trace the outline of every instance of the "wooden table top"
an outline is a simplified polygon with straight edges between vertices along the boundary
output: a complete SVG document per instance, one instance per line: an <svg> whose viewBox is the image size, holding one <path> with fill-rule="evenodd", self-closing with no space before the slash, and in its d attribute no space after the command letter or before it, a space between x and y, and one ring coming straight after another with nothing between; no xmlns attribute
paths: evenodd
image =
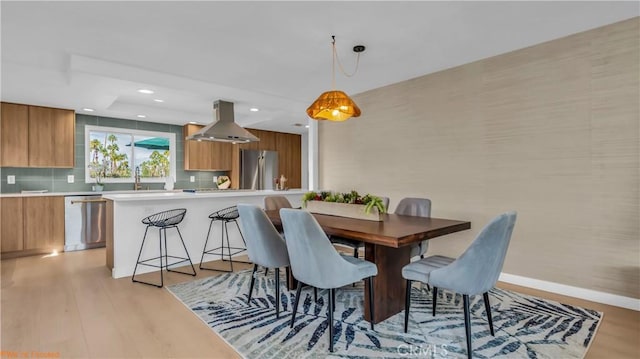
<svg viewBox="0 0 640 359"><path fill-rule="evenodd" d="M470 222L456 220L387 214L383 216L384 220L380 222L319 214L312 214L327 234L395 248L406 246L424 240L472 228ZM271 221L277 226L281 226L281 219L277 210L265 211Z"/></svg>

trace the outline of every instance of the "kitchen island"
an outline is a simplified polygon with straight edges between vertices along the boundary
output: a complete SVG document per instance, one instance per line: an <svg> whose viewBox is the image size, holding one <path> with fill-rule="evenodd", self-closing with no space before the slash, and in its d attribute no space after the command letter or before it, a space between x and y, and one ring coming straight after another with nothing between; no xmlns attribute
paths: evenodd
<svg viewBox="0 0 640 359"><path fill-rule="evenodd" d="M170 209L183 208L188 210L179 228L194 266L199 263L210 222L209 214L222 209L242 203L249 203L263 207L264 196L281 195L287 197L294 207L300 207L302 200L302 196L307 190L274 191L270 190L218 190L220 191L193 193L179 192L111 194L103 193L103 198L107 200L107 244L106 257L107 267L111 270L113 278L132 276L146 227L141 220L149 215ZM157 257L159 249L157 240L158 230L150 227L146 244L141 258ZM184 251L175 230L167 230L167 243L170 254L182 255ZM211 230L208 249L221 246L221 222L215 221ZM243 242L235 226L231 224L228 228L231 247L244 247ZM158 269L152 267L138 266L138 273L152 272ZM219 256L205 256L204 261L220 260Z"/></svg>

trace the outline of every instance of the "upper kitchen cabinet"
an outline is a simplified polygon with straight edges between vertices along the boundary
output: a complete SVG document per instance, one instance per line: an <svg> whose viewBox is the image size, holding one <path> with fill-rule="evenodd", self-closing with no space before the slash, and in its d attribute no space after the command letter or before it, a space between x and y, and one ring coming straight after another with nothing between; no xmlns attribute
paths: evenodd
<svg viewBox="0 0 640 359"><path fill-rule="evenodd" d="M28 167L28 128L29 110L27 105L7 103L1 103L0 132L0 167Z"/></svg>
<svg viewBox="0 0 640 359"><path fill-rule="evenodd" d="M19 167L74 168L75 145L74 141L75 129L75 114L73 110L68 110L7 103L2 103L2 110L0 144L1 155L0 159L2 167Z"/></svg>
<svg viewBox="0 0 640 359"><path fill-rule="evenodd" d="M233 145L230 143L206 141L188 140L184 140L184 170L215 171L227 171L231 170L232 162L232 153ZM204 126L191 124L188 124L183 127L183 136L186 137L200 130Z"/></svg>
<svg viewBox="0 0 640 359"><path fill-rule="evenodd" d="M290 188L301 188L301 136L296 134L282 133L276 133L276 146L278 153L278 159L281 172L288 178L287 186Z"/></svg>
<svg viewBox="0 0 640 359"><path fill-rule="evenodd" d="M74 153L75 145L74 141L75 127L75 116L74 111L33 106L29 106L29 167L53 167L74 168Z"/></svg>

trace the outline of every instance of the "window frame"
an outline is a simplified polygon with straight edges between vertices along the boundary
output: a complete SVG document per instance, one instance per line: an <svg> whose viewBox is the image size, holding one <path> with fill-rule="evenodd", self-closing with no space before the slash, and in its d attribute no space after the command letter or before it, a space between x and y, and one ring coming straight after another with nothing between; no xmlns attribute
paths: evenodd
<svg viewBox="0 0 640 359"><path fill-rule="evenodd" d="M177 156L176 134L171 132L150 131L144 130L121 128L89 125L85 125L84 144L85 148L84 159L85 183L90 184L96 182L96 178L90 177L89 167L91 154L90 151L90 132L103 132L126 135L130 135L133 139L136 136L162 137L169 138L169 143L170 161L169 165L170 171L170 176L176 180ZM135 164L133 161L135 158L135 146L131 146L131 162L132 166L131 173L131 177L123 178L115 178L105 177L101 179L103 183L135 183ZM165 183L165 178L156 177L154 178L140 177L140 183Z"/></svg>

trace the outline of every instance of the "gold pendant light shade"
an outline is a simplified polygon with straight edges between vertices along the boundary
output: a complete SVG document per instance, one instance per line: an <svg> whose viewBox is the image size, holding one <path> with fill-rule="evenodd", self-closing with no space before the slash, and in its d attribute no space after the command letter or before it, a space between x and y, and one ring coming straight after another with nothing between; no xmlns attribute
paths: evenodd
<svg viewBox="0 0 640 359"><path fill-rule="evenodd" d="M352 117L356 117L360 116L361 112L359 108L351 98L347 94L342 91L336 90L323 92L307 109L306 111L309 117L319 120L340 121L344 121Z"/></svg>
<svg viewBox="0 0 640 359"><path fill-rule="evenodd" d="M353 50L357 55L356 66L353 74L347 74L342 67L337 55L335 43L335 36L332 36L332 85L333 90L324 92L307 108L306 112L309 117L317 120L344 121L352 117L360 117L361 111L352 99L344 92L335 89L335 65L337 61L341 71L345 76L350 77L356 74L358 67L360 53L365 50L365 46L361 45L354 46Z"/></svg>

